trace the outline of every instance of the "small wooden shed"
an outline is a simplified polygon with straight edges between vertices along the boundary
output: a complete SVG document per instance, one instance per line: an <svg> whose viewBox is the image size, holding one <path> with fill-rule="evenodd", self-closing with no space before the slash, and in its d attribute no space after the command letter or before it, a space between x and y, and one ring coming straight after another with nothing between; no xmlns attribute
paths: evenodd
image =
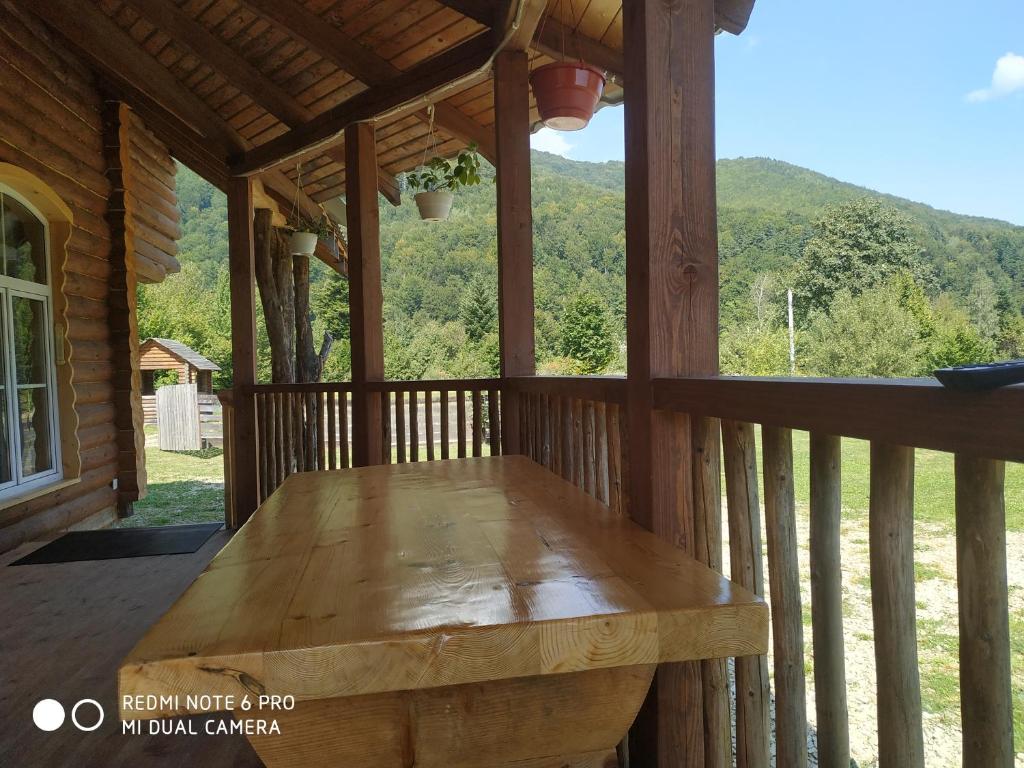
<svg viewBox="0 0 1024 768"><path fill-rule="evenodd" d="M140 369L142 377L142 397L146 423L155 423L157 416L155 393L155 374L159 371L174 371L177 375L177 384L196 383L199 396L202 401L204 395L213 396L212 373L221 369L217 365L188 346L176 340L160 338L149 338L140 347Z"/></svg>

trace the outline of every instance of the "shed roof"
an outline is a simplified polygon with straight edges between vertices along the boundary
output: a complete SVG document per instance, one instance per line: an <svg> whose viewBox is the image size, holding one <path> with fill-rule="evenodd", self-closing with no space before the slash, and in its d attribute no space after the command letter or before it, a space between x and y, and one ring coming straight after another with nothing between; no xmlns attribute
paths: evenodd
<svg viewBox="0 0 1024 768"><path fill-rule="evenodd" d="M175 340L154 337L147 340L140 346L140 356L154 346L159 346L170 354L200 371L218 371L222 370L217 365L185 344Z"/></svg>

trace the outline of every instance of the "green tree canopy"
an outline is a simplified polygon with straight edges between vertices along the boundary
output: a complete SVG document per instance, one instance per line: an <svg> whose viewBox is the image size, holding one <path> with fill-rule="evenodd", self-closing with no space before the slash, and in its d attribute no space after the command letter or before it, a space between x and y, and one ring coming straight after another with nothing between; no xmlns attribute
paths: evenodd
<svg viewBox="0 0 1024 768"><path fill-rule="evenodd" d="M496 286L478 274L469 282L460 300L459 313L467 335L472 342L477 343L497 329Z"/></svg>
<svg viewBox="0 0 1024 768"><path fill-rule="evenodd" d="M907 272L920 282L927 277L921 259L922 249L915 235L911 220L899 211L872 198L863 198L846 204L828 206L815 226L815 234L806 242L797 265L794 283L797 315L804 320L814 312L827 311L834 297L843 290L855 296L894 277L898 272Z"/></svg>
<svg viewBox="0 0 1024 768"><path fill-rule="evenodd" d="M560 350L562 356L578 361L582 373L591 374L603 371L615 356L615 344L608 315L602 302L595 294L585 291L580 291L567 302L562 316Z"/></svg>

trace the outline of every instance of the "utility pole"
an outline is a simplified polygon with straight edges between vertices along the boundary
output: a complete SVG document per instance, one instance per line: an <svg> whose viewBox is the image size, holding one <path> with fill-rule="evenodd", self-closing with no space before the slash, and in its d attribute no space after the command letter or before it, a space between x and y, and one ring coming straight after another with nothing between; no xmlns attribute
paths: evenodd
<svg viewBox="0 0 1024 768"><path fill-rule="evenodd" d="M791 374L795 374L795 339L794 322L793 299L793 289L789 288L787 292L788 308L789 351L790 363L790 370Z"/></svg>

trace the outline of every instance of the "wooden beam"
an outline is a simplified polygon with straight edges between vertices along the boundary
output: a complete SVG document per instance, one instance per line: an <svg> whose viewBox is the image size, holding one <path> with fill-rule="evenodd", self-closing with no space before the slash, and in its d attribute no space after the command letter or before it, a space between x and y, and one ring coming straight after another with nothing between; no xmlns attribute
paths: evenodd
<svg viewBox="0 0 1024 768"><path fill-rule="evenodd" d="M714 0L635 0L624 4L625 75L634 90L625 105L628 397L630 515L638 522L692 555L695 551L692 424L689 415L653 411L651 378L718 372L718 278L714 138ZM630 738L630 761L633 766L704 767L702 682L699 664L673 664L660 667L649 699Z"/></svg>
<svg viewBox="0 0 1024 768"><path fill-rule="evenodd" d="M623 54L564 25L555 19L547 18L538 28L532 46L536 50L558 60L562 59L564 55L574 57L605 71L609 79L621 85L625 82L625 64Z"/></svg>
<svg viewBox="0 0 1024 768"><path fill-rule="evenodd" d="M386 112L411 103L427 104L434 100L437 92L484 67L492 56L492 44L487 35L480 35L416 66L381 86L367 90L320 115L308 123L241 155L233 165L232 171L240 175L252 175L287 161L292 157L319 145L328 146L339 141L343 130L354 123L372 119Z"/></svg>
<svg viewBox="0 0 1024 768"><path fill-rule="evenodd" d="M452 105L442 101L435 104L435 124L453 137L469 144L476 143L478 153L496 167L497 161L497 155L494 126L487 127L480 124ZM426 109L416 112L416 117L425 122L429 122L429 115Z"/></svg>
<svg viewBox="0 0 1024 768"><path fill-rule="evenodd" d="M374 126L369 123L358 123L347 128L345 133L348 237L350 294L350 337L353 392L353 466L363 466L381 463L383 458L382 419L385 412L381 401L388 396L367 390L367 382L384 380L382 296L377 171Z"/></svg>
<svg viewBox="0 0 1024 768"><path fill-rule="evenodd" d="M492 28L498 26L500 5L492 0L437 0L441 5L450 8L475 21L487 27Z"/></svg>
<svg viewBox="0 0 1024 768"><path fill-rule="evenodd" d="M507 4L507 14L504 26L508 38L504 50L527 50L530 46L541 20L546 12L547 0L511 0Z"/></svg>
<svg viewBox="0 0 1024 768"><path fill-rule="evenodd" d="M203 62L222 74L228 82L270 113L291 127L307 122L315 115L290 94L248 62L241 54L202 24L165 0L128 0L140 13L163 33L171 37L176 45L187 47Z"/></svg>
<svg viewBox="0 0 1024 768"><path fill-rule="evenodd" d="M207 103L194 94L166 68L142 49L135 40L95 5L74 0L48 0L43 3L32 3L31 10L67 39L84 59L129 95L142 95L163 108L225 153L243 151L245 142Z"/></svg>
<svg viewBox="0 0 1024 768"><path fill-rule="evenodd" d="M715 21L718 28L737 35L743 32L748 24L755 0L715 0Z"/></svg>
<svg viewBox="0 0 1024 768"><path fill-rule="evenodd" d="M241 525L250 517L257 507L258 477L256 447L255 402L252 394L244 394L246 388L256 383L256 362L257 352L254 291L255 265L253 226L253 197L251 180L243 177L231 177L228 190L229 274L231 301L231 330L234 399L233 436L231 456L232 493L235 507L234 519Z"/></svg>
<svg viewBox="0 0 1024 768"><path fill-rule="evenodd" d="M496 57L494 70L497 156L498 298L501 377L535 375L534 302L530 138L529 79L529 60L526 51L503 51ZM507 391L502 411L503 454L520 453L518 415L518 395Z"/></svg>

